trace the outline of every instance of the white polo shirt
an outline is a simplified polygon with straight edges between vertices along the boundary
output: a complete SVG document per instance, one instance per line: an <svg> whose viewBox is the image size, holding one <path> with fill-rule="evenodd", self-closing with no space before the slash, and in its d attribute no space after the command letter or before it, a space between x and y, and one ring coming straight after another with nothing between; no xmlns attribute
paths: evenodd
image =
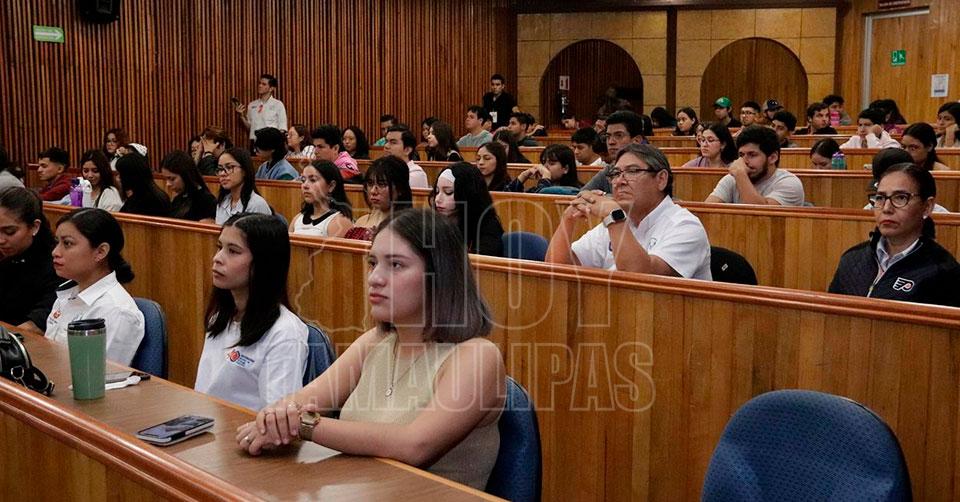
<svg viewBox="0 0 960 502"><path fill-rule="evenodd" d="M195 387L196 391L218 397L256 411L300 389L306 368L308 331L306 326L295 314L280 305L280 315L271 328L253 345L242 347L236 345L240 338L240 322L231 321L225 330L215 337L206 337L199 363Z"/></svg>
<svg viewBox="0 0 960 502"><path fill-rule="evenodd" d="M699 219L687 210L674 203L671 197L664 197L660 204L635 227L628 218L626 223L634 237L646 252L663 260L682 277L707 280L712 280L710 265L710 245L704 228ZM616 264L608 229L601 223L589 231L572 244L572 251L583 266L616 270Z"/></svg>
<svg viewBox="0 0 960 502"><path fill-rule="evenodd" d="M265 102L258 98L250 102L247 107L247 117L250 125L249 138L254 141L255 137L255 131L267 127L273 127L285 132L288 130L287 123L287 117L284 104L271 95Z"/></svg>
<svg viewBox="0 0 960 502"><path fill-rule="evenodd" d="M144 318L133 299L117 280L115 271L107 275L80 293L77 285L57 291L57 298L48 317L45 336L59 343L67 343L68 324L76 320L101 318L105 320L106 342L106 359L129 366L144 336Z"/></svg>
<svg viewBox="0 0 960 502"><path fill-rule="evenodd" d="M264 198L253 191L247 205L243 206L241 200L231 206L231 197L228 195L218 204L215 219L215 224L222 225L232 216L244 212L272 215L273 213L269 205Z"/></svg>

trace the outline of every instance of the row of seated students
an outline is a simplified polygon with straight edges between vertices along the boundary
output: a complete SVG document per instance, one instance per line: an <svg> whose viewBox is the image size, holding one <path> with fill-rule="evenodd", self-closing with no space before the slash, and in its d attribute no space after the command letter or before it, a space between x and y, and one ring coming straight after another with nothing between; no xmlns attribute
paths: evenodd
<svg viewBox="0 0 960 502"><path fill-rule="evenodd" d="M482 490L497 458L499 443L498 421L505 401L505 371L498 347L486 339L492 325L488 309L478 289L457 227L432 210L408 209L392 213L378 226L368 257L367 289L370 313L378 325L361 336L320 376L304 387L308 350L308 327L289 309L287 293L290 252L289 234L283 224L273 216L245 213L232 216L222 227L212 265L212 289L207 307L204 343L194 389L257 411L256 420L237 428L237 446L255 456L299 438L351 454L393 458ZM133 271L123 257L124 237L120 225L107 210L82 207L60 218L52 235L38 199L30 190L16 187L0 190L0 225L3 229L0 320L45 329L46 337L65 344L68 323L79 318L103 318L106 322L106 358L129 366L144 335L144 318L122 284L133 280ZM338 410L339 418L321 416Z"/></svg>

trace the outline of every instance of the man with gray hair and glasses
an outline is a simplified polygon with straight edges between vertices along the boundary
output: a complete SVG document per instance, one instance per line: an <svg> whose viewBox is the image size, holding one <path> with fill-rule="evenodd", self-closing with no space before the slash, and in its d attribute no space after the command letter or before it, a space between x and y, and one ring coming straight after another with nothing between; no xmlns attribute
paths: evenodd
<svg viewBox="0 0 960 502"><path fill-rule="evenodd" d="M710 268L710 247L706 232L698 218L672 201L673 176L666 158L658 149L650 145L632 143L620 149L615 163L605 173L612 190L612 199L600 190L585 190L578 195L564 212L561 221L550 242L546 255L547 262L706 280L712 280ZM601 223L573 243L571 237L578 219L601 218Z"/></svg>

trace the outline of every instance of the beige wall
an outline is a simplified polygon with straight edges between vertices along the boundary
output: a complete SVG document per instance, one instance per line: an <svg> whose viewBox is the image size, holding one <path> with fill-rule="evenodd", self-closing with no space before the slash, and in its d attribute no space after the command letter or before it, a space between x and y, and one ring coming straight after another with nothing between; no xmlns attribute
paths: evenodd
<svg viewBox="0 0 960 502"><path fill-rule="evenodd" d="M586 39L601 39L616 43L632 55L641 72L644 86L644 108L649 110L656 106L664 106L666 101L666 12L603 12L597 13L549 14L524 14L518 16L517 58L518 66L517 98L520 108L540 118L540 80L553 57L569 44Z"/></svg>
<svg viewBox="0 0 960 502"><path fill-rule="evenodd" d="M732 10L684 10L678 12L677 29L677 68L676 107L690 106L699 111L701 78L710 61L722 48L736 40L755 37L768 38L782 43L798 56L808 76L808 101L816 101L835 90L834 76L836 45L836 10L832 8L810 9L754 9Z"/></svg>

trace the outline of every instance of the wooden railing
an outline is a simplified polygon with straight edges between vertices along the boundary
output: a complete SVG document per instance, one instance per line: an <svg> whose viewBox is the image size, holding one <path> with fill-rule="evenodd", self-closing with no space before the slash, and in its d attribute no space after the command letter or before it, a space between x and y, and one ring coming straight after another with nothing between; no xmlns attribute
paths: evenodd
<svg viewBox="0 0 960 502"><path fill-rule="evenodd" d="M472 256L480 287L490 305L496 328L492 338L502 349L508 372L529 388L538 407L544 455L544 500L696 500L710 456L730 415L751 397L776 388L806 388L843 395L864 403L886 420L897 434L904 448L917 499L950 500L960 496L960 437L958 409L960 402L960 310L773 288L740 286ZM119 214L128 244L125 253L137 274L130 292L157 300L167 312L171 379L191 385L203 342L202 305L211 285L209 268L218 230L214 226ZM366 242L292 236L291 293L292 306L302 317L319 322L342 349L370 325L364 294ZM47 205L46 214L53 219L69 209Z"/></svg>

